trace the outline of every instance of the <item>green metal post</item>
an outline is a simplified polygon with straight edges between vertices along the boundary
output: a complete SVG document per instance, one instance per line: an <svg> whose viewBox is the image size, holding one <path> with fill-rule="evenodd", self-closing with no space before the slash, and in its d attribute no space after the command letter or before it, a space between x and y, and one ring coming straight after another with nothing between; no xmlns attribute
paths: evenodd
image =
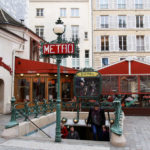
<svg viewBox="0 0 150 150"><path fill-rule="evenodd" d="M77 96L77 120L79 120L79 107L80 103L79 102L79 98Z"/></svg>
<svg viewBox="0 0 150 150"><path fill-rule="evenodd" d="M11 118L7 125L6 124L5 128L10 128L15 126L19 124L18 123L16 120L16 114L15 101L16 101L15 97L12 97L11 102Z"/></svg>
<svg viewBox="0 0 150 150"><path fill-rule="evenodd" d="M60 69L61 57L57 57L57 93L56 108L56 131L55 142L61 142L61 129L60 125L61 119L61 110L60 105L61 101L60 96Z"/></svg>
<svg viewBox="0 0 150 150"><path fill-rule="evenodd" d="M113 103L114 103L115 111L115 121L111 128L111 131L116 134L118 135L122 135L122 128L121 128L119 123L120 119L120 116L122 112L121 105L121 100L120 102L121 99L116 98Z"/></svg>

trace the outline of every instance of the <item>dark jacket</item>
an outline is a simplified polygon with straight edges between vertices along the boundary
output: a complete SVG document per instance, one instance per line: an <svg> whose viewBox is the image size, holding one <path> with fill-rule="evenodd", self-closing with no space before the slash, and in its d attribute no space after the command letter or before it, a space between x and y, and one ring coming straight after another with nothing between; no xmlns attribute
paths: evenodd
<svg viewBox="0 0 150 150"><path fill-rule="evenodd" d="M105 125L105 117L104 110L102 109L97 110L97 111L93 108L91 108L89 112L87 123L88 124L93 124L99 126Z"/></svg>
<svg viewBox="0 0 150 150"><path fill-rule="evenodd" d="M73 132L69 131L69 133L67 137L67 139L80 139L78 132L76 131Z"/></svg>

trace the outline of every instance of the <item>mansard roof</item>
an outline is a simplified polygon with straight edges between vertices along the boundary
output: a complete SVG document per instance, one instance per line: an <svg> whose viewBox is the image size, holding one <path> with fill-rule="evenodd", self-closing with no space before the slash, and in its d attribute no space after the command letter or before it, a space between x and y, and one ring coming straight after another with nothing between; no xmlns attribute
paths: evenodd
<svg viewBox="0 0 150 150"><path fill-rule="evenodd" d="M23 27L24 25L16 20L12 17L5 11L1 8L0 9L0 24L9 24L10 25Z"/></svg>

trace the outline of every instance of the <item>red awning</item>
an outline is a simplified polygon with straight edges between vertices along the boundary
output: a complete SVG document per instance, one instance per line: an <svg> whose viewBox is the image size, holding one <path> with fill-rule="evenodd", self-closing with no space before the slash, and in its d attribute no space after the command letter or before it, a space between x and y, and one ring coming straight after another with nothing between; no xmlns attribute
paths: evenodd
<svg viewBox="0 0 150 150"><path fill-rule="evenodd" d="M146 74L150 74L150 64L145 63L137 60L124 60L122 61L121 61L117 63L107 66L98 70L98 72L99 72L103 75L123 75L121 74L128 75L135 75L133 74L139 75Z"/></svg>
<svg viewBox="0 0 150 150"><path fill-rule="evenodd" d="M128 74L128 62L126 61L119 63L109 66L103 68L97 71L100 72L102 74Z"/></svg>
<svg viewBox="0 0 150 150"><path fill-rule="evenodd" d="M42 62L35 61L23 59L16 57L15 62L15 73L57 73L57 65L55 64L46 63ZM69 74L75 74L78 70L71 68L61 66L60 69L60 73Z"/></svg>

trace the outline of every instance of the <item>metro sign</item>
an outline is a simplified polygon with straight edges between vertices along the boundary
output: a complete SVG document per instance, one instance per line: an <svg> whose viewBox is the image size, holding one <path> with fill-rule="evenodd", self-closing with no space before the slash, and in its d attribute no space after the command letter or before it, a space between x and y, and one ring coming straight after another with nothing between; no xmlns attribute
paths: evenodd
<svg viewBox="0 0 150 150"><path fill-rule="evenodd" d="M50 55L65 54L74 54L75 52L75 44L73 43L62 43L60 44L44 44L43 47L43 54L46 55Z"/></svg>

